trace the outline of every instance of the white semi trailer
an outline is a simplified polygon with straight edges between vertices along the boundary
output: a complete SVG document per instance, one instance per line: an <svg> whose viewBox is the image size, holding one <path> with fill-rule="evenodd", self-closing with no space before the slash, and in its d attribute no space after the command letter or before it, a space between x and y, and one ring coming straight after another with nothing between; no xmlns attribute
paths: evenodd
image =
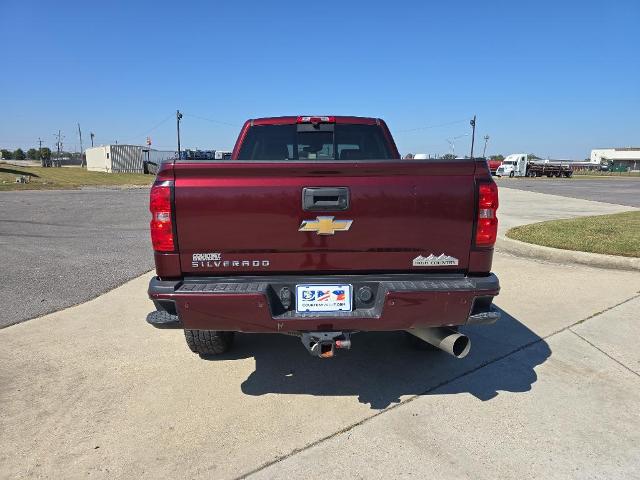
<svg viewBox="0 0 640 480"><path fill-rule="evenodd" d="M590 162L578 162L563 160L542 160L544 159L528 160L528 154L521 153L508 155L503 161L496 171L496 176L523 177L539 177L543 176L552 177L564 177L568 178L572 176L575 168L593 168L594 164Z"/></svg>

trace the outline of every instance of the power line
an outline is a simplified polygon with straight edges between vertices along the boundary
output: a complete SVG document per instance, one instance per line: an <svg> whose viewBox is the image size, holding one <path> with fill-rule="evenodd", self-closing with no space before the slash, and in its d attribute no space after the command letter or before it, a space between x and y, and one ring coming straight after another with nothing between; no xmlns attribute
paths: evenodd
<svg viewBox="0 0 640 480"><path fill-rule="evenodd" d="M469 120L465 119L463 120L458 120L450 122L440 124L424 126L410 129L395 131L395 133L404 133L435 128L443 127L457 124L464 123L468 121Z"/></svg>
<svg viewBox="0 0 640 480"><path fill-rule="evenodd" d="M229 126L236 127L240 127L241 125L233 123L225 122L208 118L196 115L185 113L182 115L186 116L206 121L213 123Z"/></svg>
<svg viewBox="0 0 640 480"><path fill-rule="evenodd" d="M145 136L146 136L153 131L158 128L174 116L173 112L166 117L148 130L138 135L137 135L121 140L121 144L123 142L125 143L131 140Z"/></svg>

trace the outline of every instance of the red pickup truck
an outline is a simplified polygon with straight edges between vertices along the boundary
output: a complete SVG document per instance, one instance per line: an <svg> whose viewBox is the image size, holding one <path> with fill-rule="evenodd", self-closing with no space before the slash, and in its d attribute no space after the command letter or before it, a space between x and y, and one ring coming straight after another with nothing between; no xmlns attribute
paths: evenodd
<svg viewBox="0 0 640 480"><path fill-rule="evenodd" d="M146 318L154 327L183 329L190 349L203 357L224 353L231 346L234 332L268 332L298 335L310 353L327 359L338 349L349 349L353 332L406 330L423 345L431 344L457 357L464 357L470 350L470 338L459 332L457 326L494 323L500 315L491 303L500 290L497 277L490 272L497 229L498 192L484 159L430 160L402 160L385 122L376 118L328 116L293 116L248 120L242 128L230 160L178 161L163 163L150 193L151 231L157 276L152 278L148 292L157 309Z"/></svg>

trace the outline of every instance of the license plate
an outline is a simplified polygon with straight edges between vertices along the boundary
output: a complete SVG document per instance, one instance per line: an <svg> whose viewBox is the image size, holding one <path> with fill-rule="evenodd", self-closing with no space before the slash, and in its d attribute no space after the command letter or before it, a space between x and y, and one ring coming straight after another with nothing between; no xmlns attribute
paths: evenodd
<svg viewBox="0 0 640 480"><path fill-rule="evenodd" d="M352 285L296 285L296 310L299 312L324 312L351 311L352 301Z"/></svg>

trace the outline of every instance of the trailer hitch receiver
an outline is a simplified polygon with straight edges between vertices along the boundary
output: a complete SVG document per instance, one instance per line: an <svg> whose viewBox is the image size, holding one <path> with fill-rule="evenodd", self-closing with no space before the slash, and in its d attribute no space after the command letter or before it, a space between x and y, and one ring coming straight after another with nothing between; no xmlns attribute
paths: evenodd
<svg viewBox="0 0 640 480"><path fill-rule="evenodd" d="M341 332L305 332L301 334L301 341L311 355L321 358L333 358L336 349L350 349L351 345L350 334Z"/></svg>

